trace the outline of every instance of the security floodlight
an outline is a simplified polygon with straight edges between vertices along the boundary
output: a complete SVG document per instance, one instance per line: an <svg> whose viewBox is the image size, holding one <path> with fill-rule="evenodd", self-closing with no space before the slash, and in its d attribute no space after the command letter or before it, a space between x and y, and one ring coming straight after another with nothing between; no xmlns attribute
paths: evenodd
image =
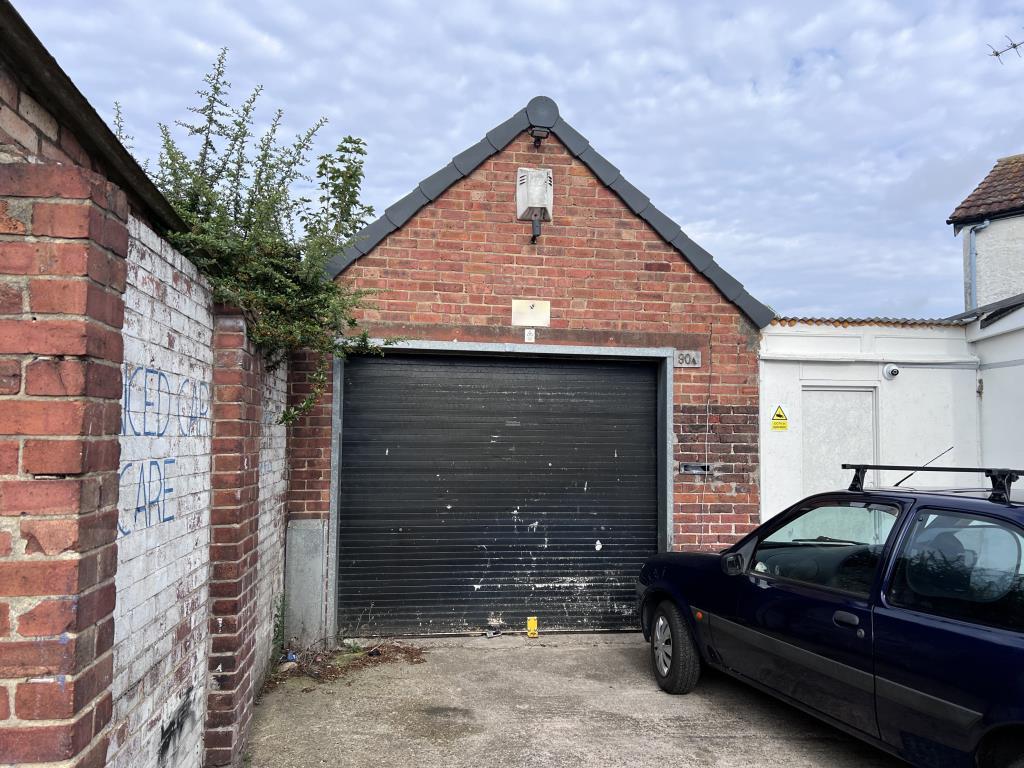
<svg viewBox="0 0 1024 768"><path fill-rule="evenodd" d="M531 243L536 243L541 233L541 221L552 221L553 199L553 175L551 169L537 169L519 168L517 172L516 200L517 206L517 219L522 220L530 220L532 224Z"/></svg>

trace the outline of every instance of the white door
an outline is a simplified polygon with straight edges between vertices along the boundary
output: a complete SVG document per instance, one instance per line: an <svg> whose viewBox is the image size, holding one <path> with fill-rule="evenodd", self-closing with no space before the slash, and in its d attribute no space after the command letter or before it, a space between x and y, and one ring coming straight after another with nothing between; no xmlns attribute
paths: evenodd
<svg viewBox="0 0 1024 768"><path fill-rule="evenodd" d="M873 389L827 388L805 388L802 393L803 435L803 489L805 495L848 487L853 471L840 469L843 463L876 463L875 410L875 394Z"/></svg>

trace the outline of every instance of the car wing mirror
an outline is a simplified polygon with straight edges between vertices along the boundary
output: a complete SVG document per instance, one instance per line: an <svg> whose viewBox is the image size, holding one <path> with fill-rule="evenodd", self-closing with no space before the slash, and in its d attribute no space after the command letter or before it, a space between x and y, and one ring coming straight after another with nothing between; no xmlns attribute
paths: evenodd
<svg viewBox="0 0 1024 768"><path fill-rule="evenodd" d="M733 576L742 574L745 569L745 564L743 554L736 552L731 553L726 553L722 555L720 561L723 572L727 575Z"/></svg>

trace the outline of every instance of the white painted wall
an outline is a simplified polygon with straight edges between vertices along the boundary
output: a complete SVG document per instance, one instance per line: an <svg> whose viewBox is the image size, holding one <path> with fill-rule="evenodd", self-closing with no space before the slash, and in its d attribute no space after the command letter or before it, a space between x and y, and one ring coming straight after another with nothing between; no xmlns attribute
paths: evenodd
<svg viewBox="0 0 1024 768"><path fill-rule="evenodd" d="M983 329L976 321L967 330L967 335L980 362L980 375L984 386L980 402L980 418L982 442L982 460L985 465L1024 469L1024 307Z"/></svg>
<svg viewBox="0 0 1024 768"><path fill-rule="evenodd" d="M969 347L963 327L834 326L803 323L794 325L772 325L763 330L761 341L761 469L762 519L767 519L810 493L847 486L852 473L838 468L845 461L905 464L924 463L951 445L955 448L940 463L976 465L981 459L977 389L978 359ZM953 484L964 481L942 473L915 476L916 486ZM773 430L770 423L777 405L782 405L789 419L786 431ZM867 484L891 484L901 477L897 472L867 477ZM882 374L887 363L898 364L902 373L892 381Z"/></svg>
<svg viewBox="0 0 1024 768"><path fill-rule="evenodd" d="M201 765L207 677L210 490L210 391L212 375L212 327L210 291L193 265L134 217L129 224L130 235L124 336L120 496L115 621L112 735L107 764L117 768L184 767Z"/></svg>
<svg viewBox="0 0 1024 768"><path fill-rule="evenodd" d="M279 421L287 400L287 369L283 366L264 374L262 389L263 406L259 466L259 518L257 572L256 615L257 629L255 637L254 684L259 687L268 668L278 660L271 658L275 616L280 608L284 587L284 562L287 480L286 427Z"/></svg>
<svg viewBox="0 0 1024 768"><path fill-rule="evenodd" d="M992 220L987 228L976 231L977 269L977 306L983 306L1024 292L1024 215ZM965 308L970 309L969 262L969 226L960 231L963 243L965 297Z"/></svg>

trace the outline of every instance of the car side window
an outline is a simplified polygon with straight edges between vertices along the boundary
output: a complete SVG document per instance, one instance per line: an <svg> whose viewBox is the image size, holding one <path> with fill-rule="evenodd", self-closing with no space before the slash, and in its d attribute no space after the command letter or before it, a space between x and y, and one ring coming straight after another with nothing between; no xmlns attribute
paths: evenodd
<svg viewBox="0 0 1024 768"><path fill-rule="evenodd" d="M1024 565L1021 560L1024 549L1024 532L1016 526L993 518L936 510L921 510L914 522L896 562L886 595L890 605L1016 631L1024 631Z"/></svg>
<svg viewBox="0 0 1024 768"><path fill-rule="evenodd" d="M894 505L856 501L830 503L811 507L786 523L759 542L754 554L751 569L754 573L840 590L862 596L868 596L880 564L883 547L897 519L899 509Z"/></svg>

